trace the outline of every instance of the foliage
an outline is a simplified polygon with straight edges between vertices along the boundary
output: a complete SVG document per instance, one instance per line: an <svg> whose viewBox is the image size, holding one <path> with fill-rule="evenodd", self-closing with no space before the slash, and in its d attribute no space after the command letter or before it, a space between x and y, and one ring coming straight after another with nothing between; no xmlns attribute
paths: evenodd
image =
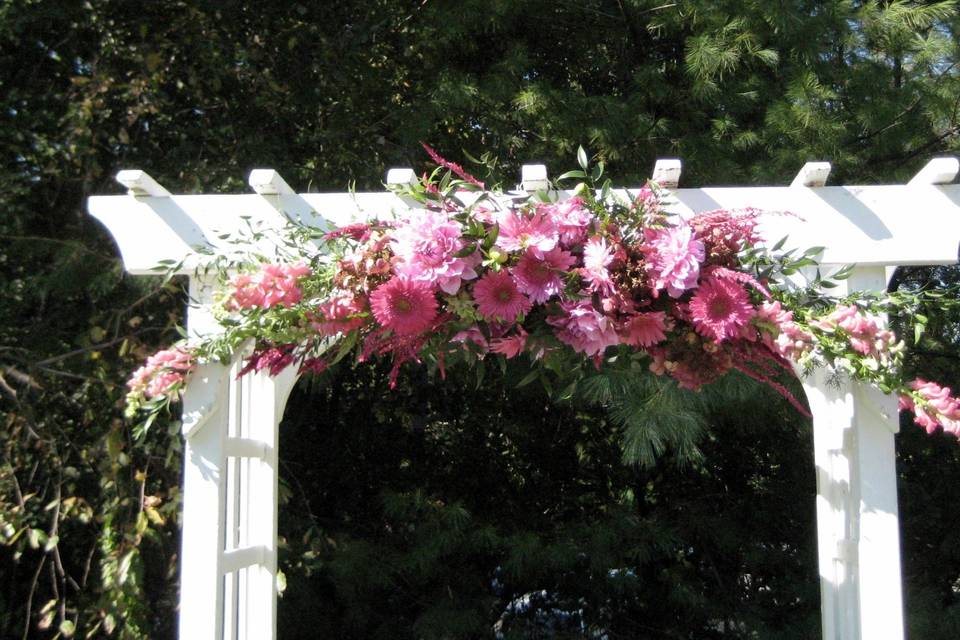
<svg viewBox="0 0 960 640"><path fill-rule="evenodd" d="M626 0L425 3L420 0L287 4L269 11L253 3L7 0L0 4L0 143L6 168L0 175L0 432L0 518L24 533L0 552L0 637L51 637L74 626L81 637L112 618L126 637L171 637L175 617L179 456L166 420L153 425L146 448L133 448L121 420L124 379L150 350L172 338L186 298L174 289L125 277L107 235L83 213L86 196L118 191L110 176L119 168L141 167L176 191L243 191L246 171L271 165L300 190L379 189L385 166L421 166L417 141L432 140L450 157L492 148L475 171L486 182L515 178L519 164L536 160L558 167L583 143L627 183L638 184L657 156L681 156L689 184L786 183L805 160L831 159L838 183L903 182L932 155L957 152L957 14L950 3L937 2ZM955 638L958 565L950 524L959 519L950 489L960 481L955 443L905 427L899 443L908 624L917 638ZM662 458L651 470L672 493L656 504L677 506L676 529L689 532L699 517L725 511L732 517L710 520L718 540L746 539L756 528L793 527L807 550L794 558L780 544L762 545L771 571L795 570L797 589L812 589L811 516L796 505L812 504L813 480L778 485L761 517L747 517L754 499L737 464L730 464L694 510L697 476L675 473ZM795 463L809 447L809 435L792 436L779 418L738 441L725 430L758 412L753 404L732 407L725 420L698 413L687 420L707 464L749 456L764 471L777 455ZM337 485L346 497L373 497L369 512L348 514L354 528L380 531L375 490L381 467L352 463L330 449L316 449L335 474L302 483L313 494ZM910 362L918 375L948 382L955 373L955 316L932 317ZM593 476L570 457L547 490L558 497L585 482L602 489L604 474L641 473L618 467L620 434ZM551 464L549 430L512 462L535 487ZM304 583L298 534L288 536L288 603ZM359 409L341 437L381 434ZM540 512L514 502L518 531L535 532ZM318 605L281 607L287 633ZM397 492L414 492L428 467L417 465ZM739 612L766 592L719 606ZM300 512L289 506L281 516L292 532ZM574 527L579 510L551 512ZM667 574L680 586L691 574L677 570ZM504 527L494 504L487 522ZM713 559L737 558L726 545ZM734 597L729 589L715 588L710 597ZM164 524L149 519L154 500ZM817 616L808 592L804 615ZM37 628L54 611L49 628Z"/></svg>

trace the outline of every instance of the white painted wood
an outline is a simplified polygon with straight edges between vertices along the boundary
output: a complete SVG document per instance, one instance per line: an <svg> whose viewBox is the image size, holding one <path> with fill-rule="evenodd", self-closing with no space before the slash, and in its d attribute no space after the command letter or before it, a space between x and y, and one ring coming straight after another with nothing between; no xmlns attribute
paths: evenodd
<svg viewBox="0 0 960 640"><path fill-rule="evenodd" d="M678 159L656 159L655 166L652 175L651 180L663 188L674 189L678 187L682 169L682 162Z"/></svg>
<svg viewBox="0 0 960 640"><path fill-rule="evenodd" d="M194 373L185 393L183 429L185 445L181 638L270 640L276 632L277 428L297 375L292 369L273 379L263 372L235 379L242 352L231 367L204 364ZM844 640L881 638L897 640L903 637L894 447L897 424L895 401L859 383L831 381L829 372L819 371L803 382L814 417L819 555L824 638ZM809 163L789 187L768 187L677 189L672 195L681 216L721 208L755 208L776 213L762 217L761 232L768 244L788 235L787 247L825 246L821 259L823 265L859 264L844 289L882 291L896 264L955 264L960 236L960 185L943 185L956 177L958 161L952 158L933 161L906 186L822 187L830 168L826 163ZM120 172L133 196L90 197L87 208L112 232L129 272L146 274L162 260L184 261L176 272L190 274L209 259L205 254L233 255L240 232L249 225L263 232L263 240L240 245L240 249L282 259L277 243L290 219L321 228L365 219L390 217L412 205L391 193L295 194L276 173L250 174L257 195L172 196L142 172ZM188 329L191 336L202 336L220 330L211 311L215 285L192 275ZM660 160L653 178L668 189L677 187L681 166L679 160ZM388 184L406 184L416 179L411 169L390 170ZM546 175L546 167L524 176L525 187Z"/></svg>
<svg viewBox="0 0 960 640"><path fill-rule="evenodd" d="M388 170L386 177L386 185L409 185L416 184L418 180L417 176L412 168L392 168Z"/></svg>
<svg viewBox="0 0 960 640"><path fill-rule="evenodd" d="M253 190L258 194L265 196L270 195L293 195L296 193L280 175L278 172L272 169L253 169L249 175L248 179L248 183Z"/></svg>
<svg viewBox="0 0 960 640"><path fill-rule="evenodd" d="M128 189L128 195L139 197L169 197L171 194L147 173L141 170L122 170L115 177L116 181Z"/></svg>
<svg viewBox="0 0 960 640"><path fill-rule="evenodd" d="M955 157L943 157L930 160L907 184L911 186L926 185L940 185L952 183L960 170L960 161Z"/></svg>
<svg viewBox="0 0 960 640"><path fill-rule="evenodd" d="M831 164L828 162L811 162L805 164L791 183L790 187L824 187L831 170Z"/></svg>
<svg viewBox="0 0 960 640"><path fill-rule="evenodd" d="M550 185L548 178L548 174L546 165L540 164L521 165L521 189L530 193L547 190Z"/></svg>
<svg viewBox="0 0 960 640"><path fill-rule="evenodd" d="M896 640L903 637L903 623L894 435L898 430L898 413L895 399L861 382L834 379L831 372L820 369L802 381L813 416L815 462L817 471L817 512L819 568L821 585L822 637L839 640L854 640L878 638ZM886 270L882 267L855 268L851 277L842 283L840 294L860 290L882 291L886 285Z"/></svg>

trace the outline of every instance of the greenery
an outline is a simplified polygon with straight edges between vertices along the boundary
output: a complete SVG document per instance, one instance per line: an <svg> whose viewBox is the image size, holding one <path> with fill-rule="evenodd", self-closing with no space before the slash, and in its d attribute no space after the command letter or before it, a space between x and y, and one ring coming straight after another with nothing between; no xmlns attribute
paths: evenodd
<svg viewBox="0 0 960 640"><path fill-rule="evenodd" d="M180 283L124 276L110 238L83 210L87 195L120 192L112 177L120 168L140 167L177 192L243 191L250 168L272 166L299 190L379 189L387 166L427 167L418 142L428 141L450 159L490 151L469 168L483 180L515 180L521 163L537 160L559 169L582 143L626 183L640 182L659 155L683 158L685 185L787 183L806 160L831 160L837 183L904 182L932 156L959 150L960 16L953 2L760 0L392 1L286 3L5 0L0 5L0 143L6 168L0 175L0 542L0 637L173 637L175 628L180 458L176 422L158 423L136 447L122 418L123 381L149 351L174 339L185 301ZM645 413L606 405L603 388L643 382L602 380L574 403L549 405L533 386L506 394L523 374L509 370L505 379L432 386L407 371L391 395L382 393L384 371L342 365L296 392L283 427L282 566L289 586L280 605L282 637L489 637L496 623L505 637L547 637L532 611L509 606L524 595L543 591L542 609L554 611L554 637L582 637L583 626L615 637L816 637L819 624L809 426L752 384L730 377L718 398L662 388L636 389ZM954 543L960 508L951 490L960 480L960 448L952 437L929 436L906 422L898 441L906 610L911 638L955 638L960 632L960 551ZM959 388L960 317L931 317L910 361L917 373ZM918 290L957 282L955 268L904 270L900 286ZM640 433L684 434L656 445Z"/></svg>

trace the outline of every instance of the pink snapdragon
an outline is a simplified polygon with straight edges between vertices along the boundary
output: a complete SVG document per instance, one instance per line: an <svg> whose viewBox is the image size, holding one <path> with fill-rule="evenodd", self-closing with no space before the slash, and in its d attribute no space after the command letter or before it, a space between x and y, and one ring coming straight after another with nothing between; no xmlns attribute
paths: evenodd
<svg viewBox="0 0 960 640"><path fill-rule="evenodd" d="M292 306L302 300L302 291L298 285L298 280L311 273L310 268L304 264L286 265L263 264L258 275L242 274L235 277L231 283L233 291L227 307L232 310L256 308L268 309L279 305Z"/></svg>
<svg viewBox="0 0 960 640"><path fill-rule="evenodd" d="M837 328L846 332L848 341L852 349L863 355L886 358L889 351L896 343L896 337L891 331L881 328L881 319L865 314L854 305L838 305L834 311L824 318L813 321L811 325L829 332Z"/></svg>
<svg viewBox="0 0 960 640"><path fill-rule="evenodd" d="M539 252L548 252L556 246L559 236L557 226L546 210L524 211L510 208L500 213L497 218L499 226L499 232L496 245L506 251L522 251L529 248Z"/></svg>
<svg viewBox="0 0 960 640"><path fill-rule="evenodd" d="M169 349L159 351L148 358L145 364L135 371L127 383L131 394L136 395L141 394L148 399L168 396L175 392L185 382L187 374L195 368L194 356L189 350L182 346L176 346Z"/></svg>
<svg viewBox="0 0 960 640"><path fill-rule="evenodd" d="M538 252L532 249L527 250L516 266L511 271L521 292L528 295L533 303L538 304L545 302L552 297L561 293L563 289L563 283L562 274L570 269L576 260L570 253L557 247L547 252Z"/></svg>
<svg viewBox="0 0 960 640"><path fill-rule="evenodd" d="M664 287L672 298L680 297L686 290L696 287L700 269L700 263L704 260L705 250L703 242L694 238L690 227L683 223L678 226L644 230L646 245L642 248L646 256L650 286L655 294Z"/></svg>
<svg viewBox="0 0 960 640"><path fill-rule="evenodd" d="M942 426L944 431L960 437L960 400L953 396L949 387L942 387L935 383L918 378L907 385L914 391L913 395L900 395L899 400L899 405L902 410L912 410L915 415L915 422L925 428L928 434L934 432L938 426Z"/></svg>
<svg viewBox="0 0 960 640"><path fill-rule="evenodd" d="M479 257L457 257L465 245L461 238L462 228L458 222L449 218L445 212L428 209L413 209L407 219L390 233L390 246L396 258L394 269L396 274L437 286L446 293L453 295L459 290L462 281L476 278L477 274L474 269Z"/></svg>
<svg viewBox="0 0 960 640"><path fill-rule="evenodd" d="M560 302L562 314L548 317L547 322L556 329L554 333L559 340L570 346L576 351L591 356L601 356L607 347L615 345L620 341L614 321L593 307L589 300Z"/></svg>

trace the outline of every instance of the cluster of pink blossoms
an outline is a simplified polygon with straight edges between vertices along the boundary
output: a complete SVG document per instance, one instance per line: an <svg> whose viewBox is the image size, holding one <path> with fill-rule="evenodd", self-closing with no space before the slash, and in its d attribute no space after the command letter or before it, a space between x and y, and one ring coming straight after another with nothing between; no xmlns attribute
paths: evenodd
<svg viewBox="0 0 960 640"><path fill-rule="evenodd" d="M294 265L283 265L263 264L257 274L242 274L235 277L231 283L233 291L227 307L233 310L257 308L267 309L280 305L291 307L302 299L302 292L298 285L299 279L310 274L311 270L308 266L300 264Z"/></svg>
<svg viewBox="0 0 960 640"><path fill-rule="evenodd" d="M180 389L185 381L187 374L195 368L194 356L189 350L180 346L159 351L148 358L147 362L134 372L127 384L132 396L150 399L172 396Z"/></svg>
<svg viewBox="0 0 960 640"><path fill-rule="evenodd" d="M274 375L298 363L301 370L319 371L351 351L359 361L381 356L392 357L391 387L403 363L429 355L443 373L447 359L497 355L509 359L525 354L534 362L578 353L600 367L608 356L625 352L646 355L652 372L672 377L682 388L697 389L733 369L773 387L805 414L807 410L778 380L793 373L792 362L816 361L828 341L837 360L851 359L877 370L893 367L902 345L880 320L852 305L841 305L820 317L811 318L784 308L740 263L741 251L758 243L758 210L712 211L685 218L665 214L655 192L647 188L612 210L590 198L573 197L560 202L521 202L496 196L465 205L470 199L442 194L437 184L423 183L424 208L412 210L396 221L352 224L325 236L338 259L332 280L317 278L306 265L261 265L258 272L234 277L225 307L234 314L262 321L262 314L280 306L300 312L279 314L271 327L272 341L260 340L242 372L266 370ZM900 401L928 431L939 425L960 436L960 403L948 390L918 379ZM154 355L130 382L131 389L151 399L178 389L194 361L186 351L171 350ZM483 186L452 163L441 164L474 186ZM329 343L343 340L344 349L325 350Z"/></svg>

